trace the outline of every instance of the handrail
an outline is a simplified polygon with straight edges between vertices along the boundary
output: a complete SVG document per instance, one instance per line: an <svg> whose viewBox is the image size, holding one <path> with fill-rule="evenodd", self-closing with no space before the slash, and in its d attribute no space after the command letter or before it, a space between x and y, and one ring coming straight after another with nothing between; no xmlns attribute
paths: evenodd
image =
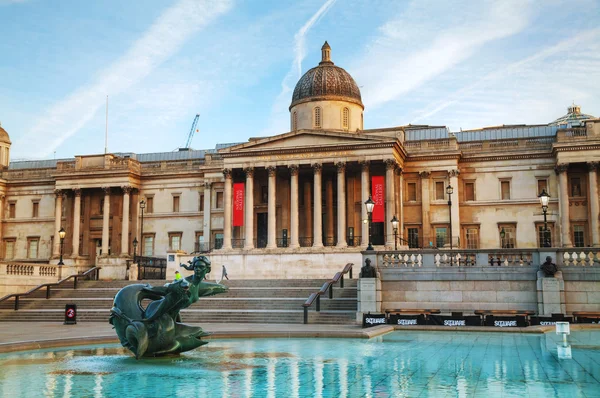
<svg viewBox="0 0 600 398"><path fill-rule="evenodd" d="M340 282L340 287L343 288L344 286L344 274L348 273L351 280L352 278L352 269L353 263L348 263L341 272L337 272L331 280L325 282L322 286L320 290L311 294L302 306L304 310L304 324L308 324L308 308L312 306L313 303L316 299L316 311L320 313L320 297L329 291L329 299L333 299L333 284Z"/></svg>
<svg viewBox="0 0 600 398"><path fill-rule="evenodd" d="M26 292L22 293L16 293L10 294L0 298L0 303L14 297L15 299L14 309L16 312L19 308L19 300L21 296L27 296L42 288L46 287L46 299L50 298L51 287L58 286L69 279L73 279L73 289L77 289L77 279L85 277L93 273L93 280L98 280L99 276L99 271L102 267L94 267L82 274L74 274L67 277L57 282L53 283L48 283L42 284Z"/></svg>

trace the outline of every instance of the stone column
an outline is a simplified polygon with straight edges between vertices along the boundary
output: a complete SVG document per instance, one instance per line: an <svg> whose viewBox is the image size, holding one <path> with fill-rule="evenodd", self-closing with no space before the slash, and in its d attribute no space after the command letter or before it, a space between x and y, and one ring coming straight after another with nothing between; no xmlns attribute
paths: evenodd
<svg viewBox="0 0 600 398"><path fill-rule="evenodd" d="M398 181L399 182L397 190L397 205L399 213L397 217L398 217L399 221L398 232L398 237L402 240L399 242L399 246L406 246L406 239L404 236L404 224L403 201L403 174L402 169L398 167L396 170L396 174L399 176Z"/></svg>
<svg viewBox="0 0 600 398"><path fill-rule="evenodd" d="M560 214L561 236L562 247L572 247L572 243L570 233L569 199L568 192L568 181L567 176L568 164L560 164L555 167L555 171L558 175L559 189L559 202Z"/></svg>
<svg viewBox="0 0 600 398"><path fill-rule="evenodd" d="M299 200L298 189L298 165L289 165L288 167L290 170L290 216L290 248L299 248L299 208L298 204Z"/></svg>
<svg viewBox="0 0 600 398"><path fill-rule="evenodd" d="M103 220L102 239L102 255L107 257L109 249L109 230L110 208L110 193L111 187L103 187L102 189L104 192Z"/></svg>
<svg viewBox="0 0 600 398"><path fill-rule="evenodd" d="M333 178L327 178L325 182L325 192L326 196L325 201L327 217L326 218L326 225L325 230L326 238L334 238L334 220L333 216L334 212L333 207Z"/></svg>
<svg viewBox="0 0 600 398"><path fill-rule="evenodd" d="M364 204L368 199L370 195L369 168L369 161L362 161L361 164L361 230L361 246L367 246L369 242L369 236L368 221L366 224L364 220L368 220L368 215L365 204Z"/></svg>
<svg viewBox="0 0 600 398"><path fill-rule="evenodd" d="M122 217L121 240L121 256L129 256L129 236L130 202L130 194L132 190L132 186L122 186L123 194L123 206Z"/></svg>
<svg viewBox="0 0 600 398"><path fill-rule="evenodd" d="M277 248L276 235L276 171L276 167L271 166L267 168L268 172L268 239L267 248Z"/></svg>
<svg viewBox="0 0 600 398"><path fill-rule="evenodd" d="M312 207L311 205L312 201L311 186L310 181L306 180L304 183L304 212L303 217L305 221L305 225L304 234L305 237L310 237L313 233L313 218Z"/></svg>
<svg viewBox="0 0 600 398"><path fill-rule="evenodd" d="M386 165L385 200L385 226L385 246L393 248L394 246L394 239L393 228L391 222L392 219L395 214L395 202L394 193L395 189L394 178L394 172L397 165L395 159L388 159L384 161Z"/></svg>
<svg viewBox="0 0 600 398"><path fill-rule="evenodd" d="M253 203L254 195L254 186L253 179L254 167L249 167L244 169L246 174L246 197L245 203L246 205L244 210L245 214L245 236L244 249L253 249L254 247L253 236L254 238L254 207Z"/></svg>
<svg viewBox="0 0 600 398"><path fill-rule="evenodd" d="M4 193L0 193L0 244L3 240L3 225L4 211L5 199L5 195ZM3 251L3 255L5 256L4 249Z"/></svg>
<svg viewBox="0 0 600 398"><path fill-rule="evenodd" d="M313 247L323 247L322 238L322 169L322 165L318 163L313 164L314 174L314 217L313 226L314 230L313 239Z"/></svg>
<svg viewBox="0 0 600 398"><path fill-rule="evenodd" d="M58 232L61 228L62 216L62 201L63 191L56 189L55 192L55 226L54 230L53 251L53 257L60 257L60 238Z"/></svg>
<svg viewBox="0 0 600 398"><path fill-rule="evenodd" d="M430 209L430 200L429 181L430 171L423 171L419 173L421 180L421 193L422 215L423 241L422 243L423 247L428 247L430 241L435 243L435 236L431 236Z"/></svg>
<svg viewBox="0 0 600 398"><path fill-rule="evenodd" d="M223 169L224 181L224 207L223 242L223 249L231 249L232 247L231 240L232 242L232 175L230 169ZM206 196L205 199L206 202Z"/></svg>
<svg viewBox="0 0 600 398"><path fill-rule="evenodd" d="M204 196L203 219L203 232L204 242L208 244L210 248L215 245L211 243L211 201L212 197L211 192L212 183L208 181L204 181Z"/></svg>
<svg viewBox="0 0 600 398"><path fill-rule="evenodd" d="M600 162L593 162L589 163L588 162L589 178L590 215L590 220L592 244L593 247L600 247L600 241L599 220L600 212L598 187L597 170L600 165Z"/></svg>
<svg viewBox="0 0 600 398"><path fill-rule="evenodd" d="M337 247L342 248L347 247L346 230L346 199L345 176L345 172L346 162L340 162L336 164L337 170L337 241Z"/></svg>
<svg viewBox="0 0 600 398"><path fill-rule="evenodd" d="M453 248L460 248L460 221L459 202L458 195L459 191L459 187L458 176L460 173L458 169L448 171L450 185L453 187L453 192L451 196L452 204L451 208L452 216L452 226Z"/></svg>
<svg viewBox="0 0 600 398"><path fill-rule="evenodd" d="M75 188L74 190L73 188L74 196L73 233L72 236L72 257L75 258L79 256L80 236L81 214L81 189Z"/></svg>

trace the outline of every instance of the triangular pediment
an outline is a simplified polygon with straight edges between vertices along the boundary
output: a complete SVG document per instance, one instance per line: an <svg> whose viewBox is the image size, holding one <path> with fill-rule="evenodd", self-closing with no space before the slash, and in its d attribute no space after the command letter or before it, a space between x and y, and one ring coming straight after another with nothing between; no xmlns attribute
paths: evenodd
<svg viewBox="0 0 600 398"><path fill-rule="evenodd" d="M367 143L377 143L395 140L388 137L377 137L365 135L358 133L312 130L300 130L279 135L258 139L245 143L226 148L219 151L221 153L231 153L250 152L275 149L282 150L294 148L334 147L338 146L357 145L363 145Z"/></svg>

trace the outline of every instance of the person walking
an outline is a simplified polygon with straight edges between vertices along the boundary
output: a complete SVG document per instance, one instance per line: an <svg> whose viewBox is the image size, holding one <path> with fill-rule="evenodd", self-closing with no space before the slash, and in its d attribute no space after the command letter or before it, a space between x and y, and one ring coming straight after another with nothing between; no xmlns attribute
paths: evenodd
<svg viewBox="0 0 600 398"><path fill-rule="evenodd" d="M224 265L222 265L222 276L221 281L224 278L228 280L229 280L228 276L227 271Z"/></svg>

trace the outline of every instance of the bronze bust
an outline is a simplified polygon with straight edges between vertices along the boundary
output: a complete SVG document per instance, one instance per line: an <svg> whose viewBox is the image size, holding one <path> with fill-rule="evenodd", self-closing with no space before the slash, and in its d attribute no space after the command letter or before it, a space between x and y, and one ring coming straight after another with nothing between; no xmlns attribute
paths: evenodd
<svg viewBox="0 0 600 398"><path fill-rule="evenodd" d="M375 268L371 266L371 260L367 258L365 261L365 265L361 268L360 276L358 277L363 278L375 278L376 276L376 272Z"/></svg>
<svg viewBox="0 0 600 398"><path fill-rule="evenodd" d="M544 273L545 277L554 277L555 274L558 270L556 264L555 265L552 261L552 257L551 256L547 256L545 261L540 267L540 268Z"/></svg>

